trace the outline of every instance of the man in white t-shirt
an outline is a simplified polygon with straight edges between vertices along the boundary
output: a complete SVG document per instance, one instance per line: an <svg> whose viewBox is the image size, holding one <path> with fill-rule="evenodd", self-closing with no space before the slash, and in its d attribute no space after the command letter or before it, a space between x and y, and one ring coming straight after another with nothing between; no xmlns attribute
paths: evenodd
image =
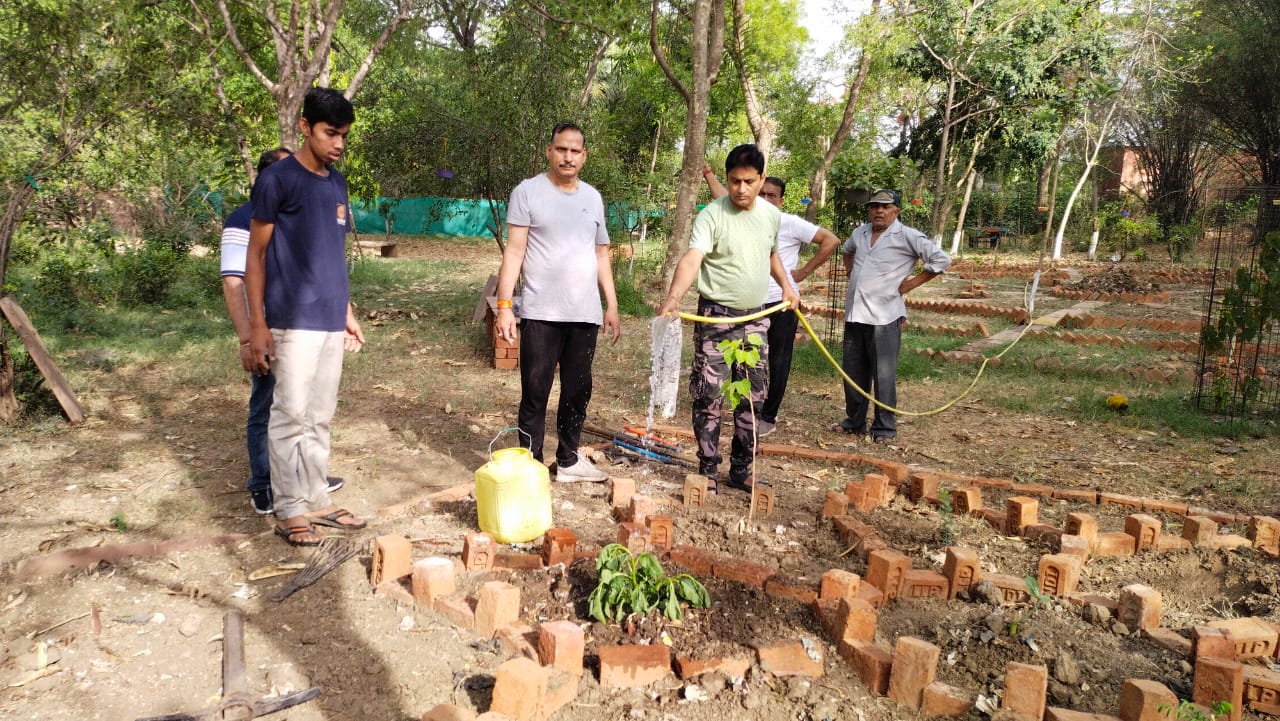
<svg viewBox="0 0 1280 721"><path fill-rule="evenodd" d="M792 287L799 296L799 284L832 256L840 244L840 239L831 232L798 216L783 212L781 217L777 240L777 253L790 278ZM790 371L799 316L792 308L771 314L767 338L769 351L768 362L768 390L756 425L759 437L770 435L776 428L777 417L786 389ZM781 209L786 185L781 178L768 175L758 196ZM708 167L703 171L713 199L724 195L727 191ZM783 289L770 277L766 305L774 305L782 301ZM803 266L798 268L801 248L809 243L818 243L818 250Z"/></svg>
<svg viewBox="0 0 1280 721"><path fill-rule="evenodd" d="M495 331L504 340L515 341L517 326L513 301L517 279L523 276L520 316L520 353L521 399L518 416L522 444L527 443L535 458L542 460L546 411L556 369L559 365L560 393L557 416L556 481L606 481L609 475L594 467L578 447L592 390L592 366L600 327L616 343L621 334L602 197L593 187L578 178L587 156L583 129L569 122L554 126L546 152L549 171L522 181L513 192L507 210L507 241L499 271ZM601 310L602 293L607 307Z"/></svg>

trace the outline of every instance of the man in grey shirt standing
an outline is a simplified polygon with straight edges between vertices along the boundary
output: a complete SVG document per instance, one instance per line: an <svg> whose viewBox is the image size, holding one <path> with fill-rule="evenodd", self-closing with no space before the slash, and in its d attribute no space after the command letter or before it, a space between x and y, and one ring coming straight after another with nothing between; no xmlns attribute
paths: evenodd
<svg viewBox="0 0 1280 721"><path fill-rule="evenodd" d="M923 233L898 222L900 207L897 194L889 190L876 190L866 204L869 221L855 229L842 248L845 265L851 268L847 294L842 366L846 374L861 388L869 391L874 381L874 396L878 404L896 408L896 373L901 341L901 326L906 317L905 294L943 273L951 263L951 258ZM846 418L833 426L831 430L865 436L869 400L846 383L844 387ZM896 419L893 413L877 404L871 429L873 441L888 444L896 435ZM910 274L918 261L923 263L923 271L914 275Z"/></svg>
<svg viewBox="0 0 1280 721"><path fill-rule="evenodd" d="M523 274L520 316L520 356L521 398L517 423L535 458L542 461L546 410L558 363L560 370L560 393L557 417L556 481L607 481L608 475L591 464L578 448L592 387L592 366L600 325L616 344L620 326L601 194L578 177L587 156L584 131L573 123L559 123L553 128L546 152L550 170L520 183L513 192L507 210L508 235L498 277L495 331L504 340L515 341L517 325L512 301L517 280ZM601 293L607 306L602 311Z"/></svg>

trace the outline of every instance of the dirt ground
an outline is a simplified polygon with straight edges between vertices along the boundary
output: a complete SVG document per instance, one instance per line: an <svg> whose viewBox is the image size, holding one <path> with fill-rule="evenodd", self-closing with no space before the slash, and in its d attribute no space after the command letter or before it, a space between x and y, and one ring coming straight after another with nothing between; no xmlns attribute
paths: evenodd
<svg viewBox="0 0 1280 721"><path fill-rule="evenodd" d="M219 383L194 383L179 363L97 365L77 357L68 364L90 420L74 428L50 421L0 432L0 717L52 719L128 719L199 710L216 702L220 685L222 616L228 608L245 612L248 679L253 693L284 694L317 684L323 695L277 718L412 720L442 701L487 710L495 669L506 657L495 644L369 591L367 552L278 604L267 598L288 576L249 582L248 573L268 565L306 560L306 553L285 546L247 504L242 431L248 383L233 367ZM463 534L477 527L471 498L391 517L377 511L472 479L493 436L514 422L519 376L488 367L478 326L442 327L438 319L400 313L403 299L439 287L391 288L363 301L370 347L350 360L335 427L331 472L348 480L334 500L372 521L356 541L393 533L413 538L416 555L460 556ZM1029 412L1011 413L983 404L981 389L944 415L902 419L897 442L878 446L823 431L839 412L838 386L799 383L790 388L785 420L769 441L861 453L931 470L1186 500L1215 510L1280 515L1273 487L1280 467L1272 438L1198 439L1062 418L1051 378ZM826 656L826 675L818 679L777 679L753 669L742 681L715 676L694 686L674 679L632 692L602 690L589 672L577 699L557 719L720 719L889 721L913 714L869 693L839 658L809 609L724 580L705 579L714 604L676 624L647 619L631 635L588 619L585 600L596 575L589 560L567 568L494 575L520 585L525 621L570 619L587 626L588 655L601 644L670 639L675 654L703 654L812 637ZM1114 714L1123 678L1156 678L1187 698L1192 670L1182 659L1103 619L1086 620L1074 606L1015 607L958 601L896 602L880 612L877 640L887 647L901 634L921 637L942 647L939 680L994 698L1002 690L1004 663L1013 660L1050 667L1050 704ZM674 499L675 541L771 565L791 578L812 580L828 569L866 570L816 515L824 494L871 469L765 456L758 472L778 489L775 515L746 525L746 494L727 489L703 511L678 506L685 469L621 461L609 471L636 479L639 492ZM1165 625L1177 629L1218 618L1252 614L1279 622L1277 562L1252 552L1197 551L1090 560L1080 590L1115 595L1124 584L1142 582L1162 592ZM1044 547L996 534L979 519L944 516L902 498L863 517L919 568L940 568L947 524L957 544L978 549L984 570L1031 576ZM590 422L608 429L643 421L644 409L633 401L648 379L633 357L648 344L648 319L628 318L623 344L600 347ZM231 543L19 580L16 567L22 559L76 547L224 535L245 534ZM574 529L581 547L601 547L617 536L604 484L553 484L555 524ZM402 242L402 257L456 261L458 296L474 298L498 259L493 249L420 239ZM1104 530L1121 530L1124 514L1119 510L1041 500L1041 522L1060 525L1069 511L1095 511ZM926 379L902 384L899 395L920 409L940 405L952 391ZM1195 293L1175 285L1174 305L1140 309L1156 317L1196 317ZM967 282L949 275L921 289L922 295L954 296ZM993 283L996 303L1012 303L1022 285ZM1075 265L1072 272L1086 278L1103 266ZM1002 495L987 493L987 506L1001 507ZM1045 298L1046 310L1071 303ZM1175 533L1179 518L1163 516ZM472 589L484 578L462 578Z"/></svg>

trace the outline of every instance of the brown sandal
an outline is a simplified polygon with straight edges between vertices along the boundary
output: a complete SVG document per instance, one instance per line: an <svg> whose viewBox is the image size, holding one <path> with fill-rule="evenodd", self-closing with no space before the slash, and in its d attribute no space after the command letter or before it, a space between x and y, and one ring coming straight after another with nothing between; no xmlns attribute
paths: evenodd
<svg viewBox="0 0 1280 721"><path fill-rule="evenodd" d="M314 524L344 530L359 530L367 527L367 522L358 520L352 513L345 509L339 509L330 513L321 516L309 517L310 522ZM339 519L355 519L357 523L344 523Z"/></svg>
<svg viewBox="0 0 1280 721"><path fill-rule="evenodd" d="M294 536L315 532L314 527L310 524L305 525L285 526L275 525L274 532L283 539L291 546L306 547L320 546L321 540L295 540Z"/></svg>

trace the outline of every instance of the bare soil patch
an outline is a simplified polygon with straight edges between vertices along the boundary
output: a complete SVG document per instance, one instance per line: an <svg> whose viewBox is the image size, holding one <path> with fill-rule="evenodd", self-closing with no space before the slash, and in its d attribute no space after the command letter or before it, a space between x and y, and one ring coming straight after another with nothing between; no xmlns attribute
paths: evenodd
<svg viewBox="0 0 1280 721"><path fill-rule="evenodd" d="M253 514L244 490L243 418L248 391L229 335L212 379L186 371L181 362L115 363L108 371L84 362L68 368L91 419L72 429L54 421L0 431L0 687L0 711L17 718L124 719L201 709L219 692L221 618L228 607L245 611L249 681L256 693L284 693L317 683L322 698L288 712L291 719L415 719L436 703L451 702L485 711L502 650L428 611L415 611L369 592L365 554L278 605L266 599L286 578L247 581L250 570L307 557L271 535L269 523ZM493 247L403 237L399 257L369 262L451 261L449 281L371 291L358 298L371 342L365 352L349 358L334 436L332 472L348 480L335 500L373 521L365 536L400 533L414 540L416 555L460 556L463 534L476 528L474 501L462 500L391 518L376 517L377 510L471 479L493 437L513 422L519 395L518 375L489 368L481 329L469 321L474 300L499 259ZM1113 422L1082 422L1063 416L1055 379L1047 376L1029 412L1005 412L983 401L984 386L945 414L902 420L895 445L866 445L823 430L840 415L840 387L832 378L793 381L775 441L876 456L923 469L1184 500L1224 511L1277 515L1277 453L1271 438L1188 439ZM650 617L628 630L588 620L584 601L595 582L590 560L565 569L492 573L522 587L522 618L529 622L565 619L587 624L588 653L607 643L671 640L675 653L710 654L803 638L816 639L827 662L821 679L778 679L754 670L740 683L717 678L700 684L709 698L699 701L675 678L641 691L603 691L590 674L560 719L899 719L911 713L869 693L839 657L808 607L732 582L705 578L714 605L675 624ZM1113 714L1123 678L1155 678L1188 696L1191 667L1138 635L1088 621L1070 604L1032 609L958 601L894 602L880 612L877 640L887 648L900 635L918 636L943 647L938 680L988 695L1001 690L1004 664L1012 660L1050 667L1050 704ZM646 464L611 466L611 472L636 478L639 492L671 500L677 542L771 566L790 578L814 580L828 569L866 570L817 516L824 495L871 469L765 456L758 472L778 489L775 514L745 526L746 494L728 489L703 510L679 506L683 470ZM1164 594L1165 625L1177 628L1234 614L1277 620L1277 561L1250 553L1197 550L1124 559L1093 559L1085 568L1082 590L1114 595L1126 583L1143 582ZM627 317L623 342L599 348L591 423L611 429L643 420L649 319ZM245 541L18 582L14 569L26 557L80 546L231 534L247 534ZM944 519L937 509L901 499L860 517L921 568L940 568ZM617 539L605 485L555 484L555 521L576 531L580 547L598 547ZM977 518L951 518L954 543L978 549L984 569L1032 576L1043 546L997 534ZM910 408L933 408L955 395L956 386L927 379L901 383L900 396ZM1071 510L1095 511L1104 530L1120 530L1124 511L1042 500L1040 522L1059 524ZM1105 312L1194 314L1191 293L1167 310L1109 305ZM967 281L947 276L920 289L926 295L954 297ZM424 312L421 297L444 292L459 299L450 310ZM1023 285L995 283L996 302L1017 303ZM1106 270L1100 264L1072 268L1086 275ZM990 493L986 505L1000 508L1002 495ZM102 620L100 633L91 624L94 607Z"/></svg>

